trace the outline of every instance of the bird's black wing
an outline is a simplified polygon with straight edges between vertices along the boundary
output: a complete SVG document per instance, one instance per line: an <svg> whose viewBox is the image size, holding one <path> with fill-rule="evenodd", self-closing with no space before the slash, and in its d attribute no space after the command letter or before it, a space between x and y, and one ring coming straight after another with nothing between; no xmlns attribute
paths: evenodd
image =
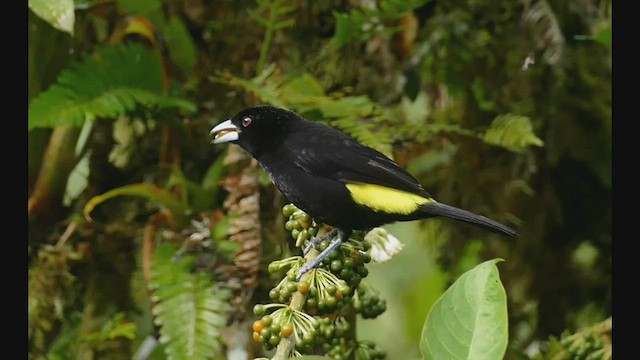
<svg viewBox="0 0 640 360"><path fill-rule="evenodd" d="M292 157L290 160L305 171L315 175L333 179L346 183L365 184L373 184L417 194L427 198L432 198L413 177L393 161L381 153L359 143L340 131L318 123L304 122L298 129L290 134L283 145L287 147Z"/></svg>

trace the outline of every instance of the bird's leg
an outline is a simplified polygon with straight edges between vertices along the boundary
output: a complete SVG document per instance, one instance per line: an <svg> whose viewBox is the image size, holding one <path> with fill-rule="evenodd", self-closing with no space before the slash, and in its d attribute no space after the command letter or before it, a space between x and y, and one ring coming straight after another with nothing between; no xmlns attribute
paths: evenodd
<svg viewBox="0 0 640 360"><path fill-rule="evenodd" d="M315 258L311 262L303 264L300 268L296 280L299 281L304 274L310 270L318 266L328 255L339 247L342 243L348 239L351 234L351 231L345 231L338 229L336 229L338 233L338 237L324 250Z"/></svg>
<svg viewBox="0 0 640 360"><path fill-rule="evenodd" d="M305 247L303 250L303 255L305 255L309 252L311 248L325 240L330 239L334 237L338 231L337 229L333 229L324 235L320 237L315 237L311 238L309 242Z"/></svg>

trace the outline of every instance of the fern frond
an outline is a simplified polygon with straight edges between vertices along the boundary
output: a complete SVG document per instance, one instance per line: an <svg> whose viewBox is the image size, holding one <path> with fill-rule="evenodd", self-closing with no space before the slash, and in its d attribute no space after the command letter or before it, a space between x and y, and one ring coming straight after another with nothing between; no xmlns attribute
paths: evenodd
<svg viewBox="0 0 640 360"><path fill-rule="evenodd" d="M386 119L378 105L365 96L350 96L331 100L318 105L318 109L329 124L345 132L363 144L379 151L388 156L392 157L391 147L392 137L390 132L381 130L380 123Z"/></svg>
<svg viewBox="0 0 640 360"><path fill-rule="evenodd" d="M203 272L191 272L195 258L186 256L175 262L171 260L178 248L164 244L155 249L150 286L154 293L152 299L154 303L152 313L155 318L155 323L160 326L160 342L165 344L165 353L169 359L186 359L193 360L214 358L221 350L221 333L227 322L227 315L230 310L229 302L230 294L228 290L215 287L210 274Z"/></svg>
<svg viewBox="0 0 640 360"><path fill-rule="evenodd" d="M33 100L29 107L29 130L36 127L81 126L84 120L97 117L108 118L116 118L140 106L151 109L162 108L177 108L188 111L195 111L195 105L191 102L177 97L165 95L162 89L162 69L160 61L155 54L141 45L132 43L113 46L106 46L97 50L92 56L88 56L81 62L73 64L71 68L62 72L56 83Z"/></svg>
<svg viewBox="0 0 640 360"><path fill-rule="evenodd" d="M258 77L248 80L231 74L227 72L218 75L209 77L210 81L227 85L233 87L241 89L256 96L261 102L271 104L278 107L286 107L285 103L280 99L281 95L281 91L273 81L260 81Z"/></svg>
<svg viewBox="0 0 640 360"><path fill-rule="evenodd" d="M534 134L529 117L512 114L505 114L495 118L490 127L486 132L484 136L484 141L490 144L504 147L512 151L520 153L524 151L529 146L543 146L543 141Z"/></svg>
<svg viewBox="0 0 640 360"><path fill-rule="evenodd" d="M251 80L243 79L227 73L209 79L211 80L239 88L252 94L264 102L278 107L290 109L304 115L320 112L323 120L353 137L360 142L391 157L392 134L379 125L388 119L379 105L366 96L346 96L342 94L326 95L319 81L312 75L308 73L303 73L285 81L277 76L257 77Z"/></svg>

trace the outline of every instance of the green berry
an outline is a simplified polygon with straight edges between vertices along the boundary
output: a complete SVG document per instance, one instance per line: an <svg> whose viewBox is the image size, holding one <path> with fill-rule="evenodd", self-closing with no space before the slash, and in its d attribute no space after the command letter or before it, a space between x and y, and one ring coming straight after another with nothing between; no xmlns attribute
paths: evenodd
<svg viewBox="0 0 640 360"><path fill-rule="evenodd" d="M274 334L269 337L269 344L272 345L278 345L278 344L280 341L280 337Z"/></svg>
<svg viewBox="0 0 640 360"><path fill-rule="evenodd" d="M331 243L327 240L324 240L318 244L318 250L321 251L325 250L330 244Z"/></svg>
<svg viewBox="0 0 640 360"><path fill-rule="evenodd" d="M330 295L334 295L336 293L337 289L337 287L336 286L331 284L331 285L326 286L325 289Z"/></svg>
<svg viewBox="0 0 640 360"><path fill-rule="evenodd" d="M332 260L330 266L331 270L335 272L338 272L342 270L343 264L340 260Z"/></svg>
<svg viewBox="0 0 640 360"><path fill-rule="evenodd" d="M297 291L298 286L296 282L287 282L286 285L287 292L292 293L296 291Z"/></svg>
<svg viewBox="0 0 640 360"><path fill-rule="evenodd" d="M261 316L265 314L266 310L267 309L263 306L265 305L257 304L256 304L253 309L254 314L257 316Z"/></svg>
<svg viewBox="0 0 640 360"><path fill-rule="evenodd" d="M291 204L287 204L282 208L282 212L284 216L289 217L298 209L293 205Z"/></svg>
<svg viewBox="0 0 640 360"><path fill-rule="evenodd" d="M279 293L278 289L275 288L269 291L269 297L271 300L275 300L279 298L280 294L280 291Z"/></svg>
<svg viewBox="0 0 640 360"><path fill-rule="evenodd" d="M275 323L274 323L269 326L269 330L270 330L272 334L276 334L280 332L281 330L281 326L279 324Z"/></svg>
<svg viewBox="0 0 640 360"><path fill-rule="evenodd" d="M351 294L351 288L346 283L341 283L338 285L338 289L342 294L346 296Z"/></svg>
<svg viewBox="0 0 640 360"><path fill-rule="evenodd" d="M337 299L333 296L328 296L324 301L327 307L332 308L337 304Z"/></svg>
<svg viewBox="0 0 640 360"><path fill-rule="evenodd" d="M266 326L270 326L273 322L273 318L269 315L264 315L261 319Z"/></svg>
<svg viewBox="0 0 640 360"><path fill-rule="evenodd" d="M364 278L365 277L367 276L369 272L367 268L363 266L362 267L358 267L356 270L360 276Z"/></svg>
<svg viewBox="0 0 640 360"><path fill-rule="evenodd" d="M317 300L314 298L308 297L306 300L306 306L309 308L313 308L317 307Z"/></svg>
<svg viewBox="0 0 640 360"><path fill-rule="evenodd" d="M343 261L343 263L344 267L349 268L353 267L354 263L354 262L353 258L349 257L346 257Z"/></svg>

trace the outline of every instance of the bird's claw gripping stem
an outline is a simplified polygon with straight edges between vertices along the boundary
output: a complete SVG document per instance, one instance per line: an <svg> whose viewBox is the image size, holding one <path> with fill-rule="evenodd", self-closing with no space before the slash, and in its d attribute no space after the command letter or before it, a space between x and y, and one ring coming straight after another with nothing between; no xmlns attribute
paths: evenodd
<svg viewBox="0 0 640 360"><path fill-rule="evenodd" d="M329 234L331 237L335 234L334 231L337 232L338 236L335 240L333 240L329 246L325 249L316 257L309 262L301 266L295 281L299 281L305 273L316 267L331 253L341 246L342 243L348 239L351 234L351 231L344 231L339 229L335 229L326 234L322 237L323 241Z"/></svg>
<svg viewBox="0 0 640 360"><path fill-rule="evenodd" d="M308 243L303 250L303 255L306 255L311 249L311 248L325 240L330 239L334 237L338 231L338 229L333 229L324 235L320 237L313 237Z"/></svg>
<svg viewBox="0 0 640 360"><path fill-rule="evenodd" d="M315 258L310 262L306 263L300 267L296 280L296 281L300 281L303 275L307 272L318 266L328 255L336 249L342 244L342 238L337 238L324 250Z"/></svg>

